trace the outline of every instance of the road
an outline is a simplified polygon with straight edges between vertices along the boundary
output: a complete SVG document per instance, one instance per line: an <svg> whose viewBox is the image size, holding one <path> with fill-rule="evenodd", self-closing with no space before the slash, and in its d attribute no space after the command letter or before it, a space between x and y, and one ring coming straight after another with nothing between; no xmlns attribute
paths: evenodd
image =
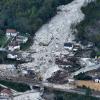
<svg viewBox="0 0 100 100"><path fill-rule="evenodd" d="M50 83L43 83L43 85L44 87L53 89L59 91L69 93L75 93L81 95L86 95L86 90L85 89L81 89L77 88L74 86L69 85L67 84L63 85L59 85ZM98 90L97 94L95 91L93 91L91 96L98 98L100 98L100 92ZM47 85L48 84L50 85Z"/></svg>
<svg viewBox="0 0 100 100"><path fill-rule="evenodd" d="M100 68L100 63L98 64L87 67L89 66L84 67L86 68L81 68L81 69L73 73L72 76L77 75L80 73L86 72L96 69Z"/></svg>
<svg viewBox="0 0 100 100"><path fill-rule="evenodd" d="M43 90L44 87L53 89L54 90L60 91L68 93L76 93L81 95L85 95L86 93L87 92L83 89L77 89L75 85L71 85L67 83L65 84L60 85L62 84L54 84L46 82L37 82L32 80L30 81L21 80L23 81L19 80L13 79L15 80L9 80L15 82L28 84L28 85L32 86L36 86L42 88L42 90L40 90L41 93L44 92L44 88ZM100 98L100 94L93 93L92 96L95 97ZM5 79L4 77L3 79ZM98 91L97 93L99 93Z"/></svg>

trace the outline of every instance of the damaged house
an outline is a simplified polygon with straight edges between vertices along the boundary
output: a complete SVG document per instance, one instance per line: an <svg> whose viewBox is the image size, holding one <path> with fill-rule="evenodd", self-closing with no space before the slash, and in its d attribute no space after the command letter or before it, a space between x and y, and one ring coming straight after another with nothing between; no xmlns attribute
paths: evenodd
<svg viewBox="0 0 100 100"><path fill-rule="evenodd" d="M7 29L6 32L6 36L8 39L12 37L15 37L20 33L18 32L14 29Z"/></svg>

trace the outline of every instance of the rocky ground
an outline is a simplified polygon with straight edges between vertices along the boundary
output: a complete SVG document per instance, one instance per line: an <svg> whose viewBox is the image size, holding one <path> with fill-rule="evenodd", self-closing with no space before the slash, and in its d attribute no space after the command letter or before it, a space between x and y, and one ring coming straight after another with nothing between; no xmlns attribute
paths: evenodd
<svg viewBox="0 0 100 100"><path fill-rule="evenodd" d="M74 0L73 2L67 5L65 5L58 7L59 10L57 15L53 18L52 18L50 22L46 24L37 32L36 33L34 38L34 42L30 50L31 51L36 52L30 56L34 59L34 61L24 64L21 65L23 66L30 67L34 69L36 72L40 72L40 73L43 78L43 80L45 80L53 75L51 74L61 69L55 62L55 55L58 51L59 54L66 51L64 48L64 43L69 42L74 42L75 36L74 38L73 32L77 30L76 29L72 29L72 25L75 25L84 19L84 15L81 11L81 7L84 6L86 6L87 3L92 1L94 0ZM70 51L67 52L70 53Z"/></svg>

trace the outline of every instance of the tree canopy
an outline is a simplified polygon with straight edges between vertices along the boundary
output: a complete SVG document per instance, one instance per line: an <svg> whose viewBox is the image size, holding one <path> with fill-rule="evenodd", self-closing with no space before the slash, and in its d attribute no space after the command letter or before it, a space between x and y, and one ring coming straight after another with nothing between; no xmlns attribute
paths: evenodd
<svg viewBox="0 0 100 100"><path fill-rule="evenodd" d="M40 27L40 26L50 20L50 18L56 14L56 8L57 6L71 2L73 0L0 0L0 33L3 33L4 32L6 28L14 28L23 33L29 33L33 35L34 35L34 34Z"/></svg>
<svg viewBox="0 0 100 100"><path fill-rule="evenodd" d="M87 5L87 6L82 8L82 10L85 15L85 19L78 25L77 24L78 34L79 39L83 40L87 40L91 42L95 43L95 44L100 50L100 0L95 0L95 2L92 2Z"/></svg>

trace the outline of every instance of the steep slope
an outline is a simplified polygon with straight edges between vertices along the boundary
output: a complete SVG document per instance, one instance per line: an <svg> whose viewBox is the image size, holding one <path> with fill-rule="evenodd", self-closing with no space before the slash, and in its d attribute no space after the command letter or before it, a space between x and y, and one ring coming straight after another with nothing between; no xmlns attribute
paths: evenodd
<svg viewBox="0 0 100 100"><path fill-rule="evenodd" d="M78 38L83 41L83 43L87 44L85 43L88 43L85 41L88 41L93 42L98 49L97 54L99 57L100 53L100 0L95 0L95 2L93 2L89 3L86 7L82 7L82 10L86 17L85 18L81 23L77 25L78 33Z"/></svg>
<svg viewBox="0 0 100 100"><path fill-rule="evenodd" d="M72 34L74 30L74 29L72 30L71 26L74 24L75 25L84 19L84 15L81 10L82 5L83 6L86 6L86 4L94 0L74 0L73 2L67 5L63 5L59 7L58 6L59 11L57 15L53 18L52 18L50 22L44 25L35 35L36 35L34 39L34 43L30 50L35 52L37 52L31 55L34 59L34 61L26 64L22 64L22 66L32 67L34 70L41 73L41 77L45 80L51 76L53 72L54 72L60 69L55 63L55 54L60 53L64 53L64 52L68 53L70 51L66 51L64 48L64 43L67 42L73 42L74 38L74 35Z"/></svg>

